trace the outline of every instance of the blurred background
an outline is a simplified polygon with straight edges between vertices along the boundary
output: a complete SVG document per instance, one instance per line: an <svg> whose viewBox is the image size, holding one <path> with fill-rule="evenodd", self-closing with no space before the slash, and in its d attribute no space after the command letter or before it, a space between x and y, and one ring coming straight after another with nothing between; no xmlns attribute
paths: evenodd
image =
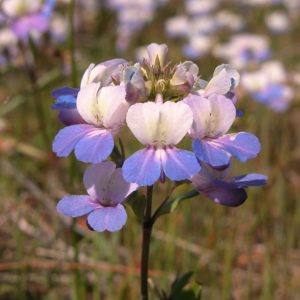
<svg viewBox="0 0 300 300"><path fill-rule="evenodd" d="M256 159L243 164L234 162L234 176L249 173L265 173L269 178L267 187L248 189L248 200L239 208L220 207L202 195L186 201L175 212L160 219L155 227L151 246L150 271L151 278L160 288L168 289L175 276L192 269L195 273L195 280L203 285L203 299L299 299L300 289L300 130L299 92L300 88L300 0L60 0L54 1L32 0L1 0L0 8L0 300L23 299L85 299L125 299L139 299L139 269L141 238L140 224L128 206L129 221L122 231L114 234L90 232L86 226L84 218L73 221L58 214L55 209L57 201L65 194L83 194L82 174L86 166L72 158L56 158L51 151L51 142L61 126L52 107L51 89L63 86L78 87L83 71L91 64L118 57L133 61L142 56L144 46L152 42L167 43L172 62L191 60L198 64L202 78L209 80L215 67L222 63L230 63L241 72L241 82L238 88L238 108L245 114L235 122L232 131L247 131L256 134L262 143L262 151ZM155 190L156 204L161 200L166 187L160 184ZM140 147L127 139L127 154Z"/></svg>

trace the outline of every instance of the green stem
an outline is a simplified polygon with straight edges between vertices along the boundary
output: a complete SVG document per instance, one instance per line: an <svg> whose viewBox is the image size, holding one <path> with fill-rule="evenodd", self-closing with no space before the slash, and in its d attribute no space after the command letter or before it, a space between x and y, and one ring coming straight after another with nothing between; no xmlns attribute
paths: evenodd
<svg viewBox="0 0 300 300"><path fill-rule="evenodd" d="M75 4L75 0L71 0L70 4L69 5L69 13L68 17L69 21L69 35L68 39L70 56L71 56L71 71L72 87L77 87L78 85L77 72L77 68L75 54L75 39L74 24ZM71 184L72 186L75 178L76 170L76 159L73 157L71 157L69 171Z"/></svg>
<svg viewBox="0 0 300 300"><path fill-rule="evenodd" d="M77 87L78 85L77 73L77 69L75 53L75 39L74 24L75 4L75 0L71 0L69 8L69 24L70 28L69 35L69 49L71 57L71 67L72 85L73 87Z"/></svg>
<svg viewBox="0 0 300 300"><path fill-rule="evenodd" d="M24 59L25 67L29 80L32 93L32 98L34 102L35 103L33 103L37 118L38 122L38 125L47 148L51 148L51 142L48 135L47 131L46 122L46 115L45 115L42 103L40 94L40 90L37 81L37 76L38 78L35 68L35 61L34 57L36 56L33 41L31 41L30 46L32 56L32 60L31 62L29 58L28 60L28 55L24 46L22 43L18 44Z"/></svg>
<svg viewBox="0 0 300 300"><path fill-rule="evenodd" d="M80 270L76 269L73 272L73 299L77 300L81 300L85 298L83 296L82 293L82 286L81 275ZM74 252L73 257L73 261L76 263L80 262L79 261L79 242L78 237L75 230L76 223L75 218L72 223L71 229L72 235L72 247Z"/></svg>
<svg viewBox="0 0 300 300"><path fill-rule="evenodd" d="M75 37L74 26L75 4L75 0L71 0L69 6L69 16L68 14L69 22L69 50L71 58L71 71L72 87L78 87L77 68L75 54ZM74 299L79 300L84 299L84 296L82 292L83 286L82 287L81 272L78 270L74 270L73 276L74 292ZM79 242L77 239L75 229L75 222L73 222L72 230L73 240L74 262L79 262ZM72 157L70 163L70 169L69 167L71 186L74 182L74 177L76 173L76 161L74 157Z"/></svg>
<svg viewBox="0 0 300 300"><path fill-rule="evenodd" d="M154 223L151 217L152 205L153 186L148 186L147 189L146 202L143 221L143 239L142 243L141 264L141 299L144 300L148 300L148 274L149 262L150 244L152 229Z"/></svg>

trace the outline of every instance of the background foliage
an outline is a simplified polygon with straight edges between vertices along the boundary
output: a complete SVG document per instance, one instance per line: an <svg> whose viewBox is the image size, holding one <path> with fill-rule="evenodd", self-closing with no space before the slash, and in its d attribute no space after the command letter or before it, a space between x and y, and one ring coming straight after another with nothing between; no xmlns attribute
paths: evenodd
<svg viewBox="0 0 300 300"><path fill-rule="evenodd" d="M174 60L185 60L180 51L182 40L170 40L164 34L163 26L166 18L181 10L182 2L171 0L167 5L159 9L154 20L134 36L129 49L121 55L115 51L116 23L115 14L103 8L92 18L85 16L84 26L77 27L75 34L75 48L70 47L70 40L59 46L47 45L42 48L26 49L16 65L1 69L0 88L0 299L94 299L137 299L139 291L139 268L141 237L140 225L128 207L129 219L125 229L115 234L90 232L87 228L84 220L78 219L74 222L57 214L55 208L58 199L67 194L83 193L82 176L84 166L73 158L57 159L51 152L51 141L61 126L54 111L50 110L53 100L50 95L51 89L65 85L74 86L89 63L121 56L129 60L134 59L134 48L152 42L168 43L170 56ZM235 125L239 131L246 130L257 135L262 142L262 151L258 158L243 165L238 163L234 169L237 175L248 171L267 174L269 178L268 187L249 189L249 199L241 207L233 209L219 206L201 196L183 202L175 212L160 219L155 227L151 248L150 273L153 283L166 290L177 275L193 269L195 280L203 285L203 299L296 299L300 292L300 244L299 237L300 215L300 137L299 132L300 120L299 99L297 93L290 110L282 114L276 113L257 103L241 92L238 106L246 114ZM272 37L272 48L274 57L284 62L287 69L300 70L299 44L299 22L288 35ZM206 78L220 62L209 55L194 61L199 64L201 74ZM262 21L258 18L267 8L257 8L253 15L247 15L251 30L259 33L263 31ZM165 197L167 183L158 186L155 192L155 206ZM73 53L78 71L73 79L70 72ZM26 65L31 49L35 52L34 61ZM131 153L138 148L127 135ZM186 187L181 187L181 192L187 191ZM77 18L81 9L77 7ZM232 9L239 13L238 7Z"/></svg>

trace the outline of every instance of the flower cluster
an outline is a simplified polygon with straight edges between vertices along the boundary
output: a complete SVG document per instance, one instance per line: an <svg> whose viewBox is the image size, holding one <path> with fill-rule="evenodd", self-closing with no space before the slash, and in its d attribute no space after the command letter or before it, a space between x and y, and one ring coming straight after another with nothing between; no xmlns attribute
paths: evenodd
<svg viewBox="0 0 300 300"><path fill-rule="evenodd" d="M40 49L43 45L49 47L49 43L56 45L65 42L68 32L68 21L62 11L55 11L54 8L60 4L65 5L65 3L56 3L56 0L3 0L0 4L0 67L5 67L10 64L17 65L23 60L17 59L24 54L23 48L28 49L29 42L39 46Z"/></svg>
<svg viewBox="0 0 300 300"><path fill-rule="evenodd" d="M280 61L269 61L262 64L258 70L250 72L246 72L242 78L242 83L245 90L249 92L252 97L258 102L265 104L273 110L278 112L282 112L286 111L289 107L291 102L294 95L293 89L287 85L287 75L285 69Z"/></svg>
<svg viewBox="0 0 300 300"><path fill-rule="evenodd" d="M291 101L294 95L286 79L279 82L274 82L271 80L263 80L263 84L244 84L250 77L254 79L257 73L268 75L265 67L261 69L261 63L272 63L273 56L269 36L284 34L293 30L299 16L299 10L300 4L294 0L254 0L236 1L245 14L250 16L263 5L270 9L274 6L275 10L271 10L263 14L266 32L257 34L251 27L251 17L249 22L242 18L229 8L224 9L221 0L184 0L185 12L167 19L165 26L165 30L168 36L172 38L180 38L187 41L183 46L182 52L185 56L193 59L197 59L207 55L211 55L221 59L235 68L241 73L242 77L247 76L247 80L241 80L241 87L243 91L251 95L257 102L262 103L277 112L284 112L290 107ZM283 64L279 68L284 69ZM279 3L281 7L279 11Z"/></svg>
<svg viewBox="0 0 300 300"><path fill-rule="evenodd" d="M221 45L215 48L215 55L228 60L231 64L242 72L242 77L241 84L244 90L248 93L258 102L266 105L273 110L277 112L283 112L288 109L294 95L293 91L286 81L288 77L285 69L282 63L278 61L270 59L272 55L269 41L264 35L244 34L233 36L229 43Z"/></svg>
<svg viewBox="0 0 300 300"><path fill-rule="evenodd" d="M167 35L171 37L181 37L188 41L183 48L183 52L187 57L194 58L200 57L209 53L214 43L216 32L226 29L233 31L240 30L243 26L243 21L239 16L227 10L221 10L217 12L217 8L221 5L221 0L184 0L186 15L180 15L170 18L166 21L165 28Z"/></svg>
<svg viewBox="0 0 300 300"><path fill-rule="evenodd" d="M90 227L99 231L107 230L114 231L119 230L126 222L126 213L123 207L124 199L139 187L152 185L159 181L163 182L167 179L174 181L191 180L196 189L217 203L229 206L236 206L244 202L246 198L245 187L266 184L266 177L259 174L251 174L239 177L228 177L231 158L234 157L243 162L255 157L260 152L260 143L254 135L245 132L228 133L237 115L235 89L239 82L239 73L228 65L220 65L215 69L212 79L208 82L200 79L198 66L189 60L172 66L167 60L167 45L150 44L147 48L147 54L141 63L132 64L122 59L113 59L97 65L91 64L83 75L79 89L65 87L54 90L52 94L56 101L53 108L60 111L59 118L67 126L59 131L53 142L53 150L59 157L67 157L73 150L77 159L86 163L92 163L85 173L84 180L88 196L67 196L58 203L58 211L66 215L74 217L89 214L87 220ZM123 151L119 151L114 142L126 125L131 133L143 147L125 159ZM189 138L192 150L186 150L177 145L186 137ZM115 154L120 154L117 160Z"/></svg>
<svg viewBox="0 0 300 300"><path fill-rule="evenodd" d="M117 32L116 49L121 52L125 51L128 47L133 35L145 26L145 25L153 20L156 9L167 2L167 0L106 0L106 6L117 13L117 18L118 22L117 27Z"/></svg>
<svg viewBox="0 0 300 300"><path fill-rule="evenodd" d="M3 0L1 4L1 8L5 16L7 17L7 21L11 29L19 39L27 41L30 36L33 38L36 36L37 37L42 33L46 32L49 28L50 22L50 18L55 4L55 0L49 0L45 1L39 0Z"/></svg>

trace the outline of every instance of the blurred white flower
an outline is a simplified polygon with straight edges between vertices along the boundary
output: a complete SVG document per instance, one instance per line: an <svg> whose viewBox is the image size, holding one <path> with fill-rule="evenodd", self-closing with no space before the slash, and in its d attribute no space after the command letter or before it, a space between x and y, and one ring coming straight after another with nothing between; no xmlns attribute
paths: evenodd
<svg viewBox="0 0 300 300"><path fill-rule="evenodd" d="M52 41L56 43L60 43L64 41L67 37L68 33L68 21L65 17L55 14L54 14L51 20L50 27L50 34Z"/></svg>
<svg viewBox="0 0 300 300"><path fill-rule="evenodd" d="M18 40L16 36L12 30L8 28L4 28L0 30L0 48L2 51L5 47L6 48L12 47L17 45Z"/></svg>
<svg viewBox="0 0 300 300"><path fill-rule="evenodd" d="M242 29L244 25L244 21L243 21L242 17L227 10L220 10L216 15L216 19L219 27L222 28L227 28L231 30L237 31Z"/></svg>
<svg viewBox="0 0 300 300"><path fill-rule="evenodd" d="M267 37L262 35L259 35L243 33L244 34L238 34L231 37L230 41L226 44L217 45L213 51L216 56L227 60L229 64L238 69L242 69L246 67L250 63L258 63L266 60L270 55L270 51L269 41Z"/></svg>
<svg viewBox="0 0 300 300"><path fill-rule="evenodd" d="M24 14L28 14L33 13L39 10L42 6L43 5L42 0L3 0L2 5L3 12L7 15L11 17L16 17Z"/></svg>
<svg viewBox="0 0 300 300"><path fill-rule="evenodd" d="M219 1L215 0L186 0L185 3L186 10L188 14L193 15L202 15L207 14L211 12L216 8L219 3Z"/></svg>
<svg viewBox="0 0 300 300"><path fill-rule="evenodd" d="M241 82L244 89L258 102L262 103L266 105L272 109L278 112L283 112L288 109L294 95L294 93L290 86L287 85L287 75L285 70L281 62L277 61L272 61L262 64L261 68L255 71L243 73Z"/></svg>
<svg viewBox="0 0 300 300"><path fill-rule="evenodd" d="M187 35L189 30L189 22L187 17L183 15L179 16L176 16L167 20L165 24L165 27L167 34L168 35L172 37L183 37Z"/></svg>
<svg viewBox="0 0 300 300"><path fill-rule="evenodd" d="M268 14L265 19L265 22L269 30L275 33L283 33L287 32L290 28L290 21L288 17L285 13L281 12L273 12L269 14Z"/></svg>
<svg viewBox="0 0 300 300"><path fill-rule="evenodd" d="M213 42L212 38L210 36L202 35L198 35L194 36L190 36L190 38L189 43L184 46L183 51L185 55L192 58L196 58L201 56L205 54L211 49Z"/></svg>

